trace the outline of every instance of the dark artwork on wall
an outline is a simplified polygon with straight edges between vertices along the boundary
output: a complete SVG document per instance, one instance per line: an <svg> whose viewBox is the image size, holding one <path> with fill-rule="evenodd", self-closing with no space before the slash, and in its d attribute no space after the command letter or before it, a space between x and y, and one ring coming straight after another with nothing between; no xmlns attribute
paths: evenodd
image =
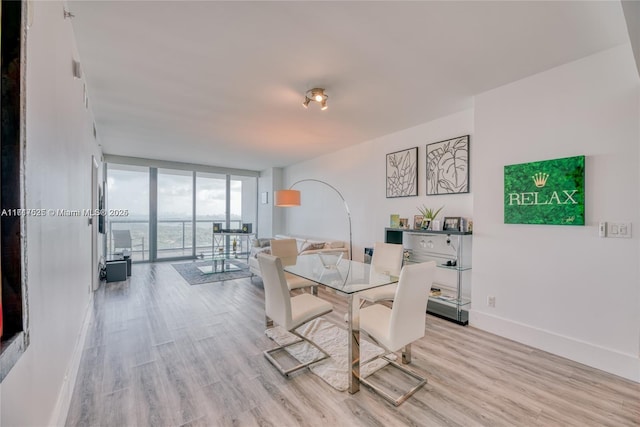
<svg viewBox="0 0 640 427"><path fill-rule="evenodd" d="M455 138L426 145L426 195L456 194L469 192L469 134Z"/></svg>
<svg viewBox="0 0 640 427"><path fill-rule="evenodd" d="M389 198L413 196L418 196L417 181L417 159L418 147L408 149L388 154L386 155L386 197Z"/></svg>
<svg viewBox="0 0 640 427"><path fill-rule="evenodd" d="M20 38L21 2L2 2L2 111L1 158L1 184L0 203L2 209L9 210L22 208L20 184L21 146L20 142L21 110L21 58L20 54L21 44ZM2 304L4 311L4 338L9 337L22 330L22 293L21 248L20 233L22 216L14 215L3 215L1 219L0 237L2 262Z"/></svg>
<svg viewBox="0 0 640 427"><path fill-rule="evenodd" d="M107 215L103 213L105 208L104 197L102 186L99 186L98 189L99 191L98 208L100 212L100 215L98 215L98 232L102 234L105 234L105 215Z"/></svg>
<svg viewBox="0 0 640 427"><path fill-rule="evenodd" d="M0 176L0 208L5 212L0 219L1 291L1 315L2 343L0 347L0 382L4 379L29 344L28 297L28 289L25 274L25 248L22 243L26 236L24 209L24 177L22 168L24 148L25 110L24 94L25 80L23 57L24 39L23 1L3 1L1 7L1 40L0 44L1 56L1 99Z"/></svg>

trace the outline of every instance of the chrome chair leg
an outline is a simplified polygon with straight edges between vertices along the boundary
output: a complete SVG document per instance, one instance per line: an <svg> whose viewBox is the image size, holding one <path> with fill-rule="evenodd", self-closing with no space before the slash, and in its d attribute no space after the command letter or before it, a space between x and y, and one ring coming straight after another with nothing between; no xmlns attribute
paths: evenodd
<svg viewBox="0 0 640 427"><path fill-rule="evenodd" d="M316 344L294 331L288 331L301 339L291 343L268 350L263 352L265 357L282 375L287 376L292 373L315 363L326 359L330 357L330 355ZM306 342L320 351L323 355L322 357L306 362L300 364L288 369L284 369L275 359L271 354L277 351L283 350L292 345L299 343L303 341Z"/></svg>
<svg viewBox="0 0 640 427"><path fill-rule="evenodd" d="M385 357L385 360L392 366L398 369L407 375L418 380L417 384L399 397L392 396L368 380L361 377L360 382L385 399L396 406L399 406L423 386L427 383L427 379L419 376L410 370L395 362L390 360Z"/></svg>
<svg viewBox="0 0 640 427"><path fill-rule="evenodd" d="M411 363L412 356L411 349L411 344L407 344L404 348L402 352L402 362L403 364L407 364Z"/></svg>
<svg viewBox="0 0 640 427"><path fill-rule="evenodd" d="M361 363L362 366L379 358L383 358L391 366L398 369L407 375L418 380L417 384L399 397L392 396L380 388L376 386L370 381L361 377L360 378L360 382L385 399L396 406L399 406L418 390L427 383L427 379L420 376L408 369L392 360L386 357L393 352L390 352L371 358ZM402 363L407 364L411 362L411 344L405 346L402 353ZM371 337L368 337L377 344L379 344L376 340Z"/></svg>

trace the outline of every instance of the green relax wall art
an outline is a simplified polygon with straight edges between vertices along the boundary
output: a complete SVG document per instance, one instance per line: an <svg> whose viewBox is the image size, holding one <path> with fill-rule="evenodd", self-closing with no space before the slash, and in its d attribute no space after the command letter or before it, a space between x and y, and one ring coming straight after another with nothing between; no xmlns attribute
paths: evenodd
<svg viewBox="0 0 640 427"><path fill-rule="evenodd" d="M513 165L504 166L504 224L544 224L567 225L585 225L584 212L584 188L585 156L572 157Z"/></svg>

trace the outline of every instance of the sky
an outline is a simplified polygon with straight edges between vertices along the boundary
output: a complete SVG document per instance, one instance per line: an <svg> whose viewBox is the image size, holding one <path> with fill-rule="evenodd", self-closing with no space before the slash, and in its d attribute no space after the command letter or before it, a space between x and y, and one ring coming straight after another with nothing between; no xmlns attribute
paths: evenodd
<svg viewBox="0 0 640 427"><path fill-rule="evenodd" d="M120 169L112 166L108 171L107 188L107 209L128 209L130 217L143 217L148 218L149 208L149 177L148 168L142 167L128 167ZM159 219L190 219L192 212L192 177L190 171L171 171L158 169L158 213ZM223 175L204 174L198 173L196 180L196 210L198 218L213 217L221 219L225 217L225 179ZM241 201L242 181L231 179L231 217L241 217Z"/></svg>

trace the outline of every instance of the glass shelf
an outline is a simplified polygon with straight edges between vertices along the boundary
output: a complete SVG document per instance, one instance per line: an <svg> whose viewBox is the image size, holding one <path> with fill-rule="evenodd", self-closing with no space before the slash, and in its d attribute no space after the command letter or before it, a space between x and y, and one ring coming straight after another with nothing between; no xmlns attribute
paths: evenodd
<svg viewBox="0 0 640 427"><path fill-rule="evenodd" d="M470 265L454 266L450 266L443 264L438 264L437 267L450 270L459 271L464 271L471 270L471 266Z"/></svg>
<svg viewBox="0 0 640 427"><path fill-rule="evenodd" d="M436 296L429 296L427 312L463 325L468 324L468 314L471 303L471 276L470 272L472 268L472 233L449 230L442 231L426 230L409 230L385 228L385 241L389 243L402 244L405 254L404 262L408 264L435 261L437 267L434 278L433 286L442 290L443 294ZM457 265L447 265L447 262L454 263Z"/></svg>
<svg viewBox="0 0 640 427"><path fill-rule="evenodd" d="M429 300L437 301L437 302L457 307L465 306L470 304L471 300L467 298L456 299L456 297L454 296L443 295L433 296L429 295Z"/></svg>

